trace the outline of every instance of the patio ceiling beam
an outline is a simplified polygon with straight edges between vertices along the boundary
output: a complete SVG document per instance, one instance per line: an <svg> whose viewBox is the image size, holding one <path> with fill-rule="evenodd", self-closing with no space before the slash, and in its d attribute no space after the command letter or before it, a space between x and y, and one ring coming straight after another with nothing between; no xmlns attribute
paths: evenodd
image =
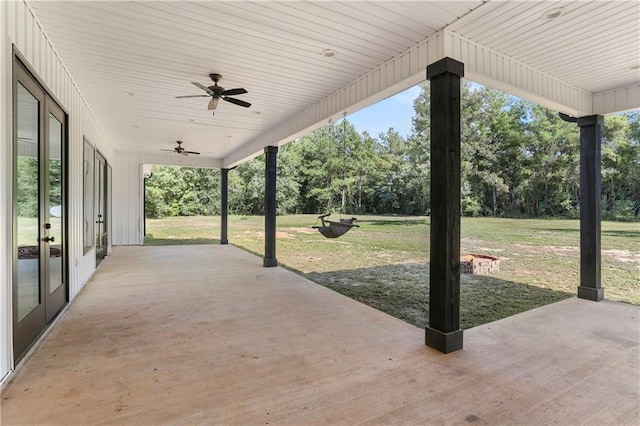
<svg viewBox="0 0 640 426"><path fill-rule="evenodd" d="M594 104L594 94L564 81L516 59L445 29L432 36L374 69L271 129L230 154L223 161L223 167L232 167L262 153L265 146L281 146L325 125L330 120L341 118L345 112L352 113L424 81L424 70L428 65L448 56L465 64L467 78L564 113L571 116L585 116L593 114ZM632 86L620 90L599 94L598 105L603 105L601 114L640 107L640 103L637 99L638 87Z"/></svg>
<svg viewBox="0 0 640 426"><path fill-rule="evenodd" d="M262 153L265 146L280 146L305 135L327 124L330 119L334 121L342 117L345 112L352 113L373 104L421 82L425 80L424 73L427 65L442 58L442 33L437 33L399 55L391 59L285 121L277 125L262 135L232 153L223 160L223 167L231 167Z"/></svg>
<svg viewBox="0 0 640 426"><path fill-rule="evenodd" d="M593 96L593 114L605 115L640 109L640 84L634 84L628 86L606 91L595 93Z"/></svg>
<svg viewBox="0 0 640 426"><path fill-rule="evenodd" d="M445 55L464 63L466 78L477 82L572 116L583 116L592 114L593 102L593 94L588 91L566 82L514 58L450 31L444 29L442 38L443 48Z"/></svg>

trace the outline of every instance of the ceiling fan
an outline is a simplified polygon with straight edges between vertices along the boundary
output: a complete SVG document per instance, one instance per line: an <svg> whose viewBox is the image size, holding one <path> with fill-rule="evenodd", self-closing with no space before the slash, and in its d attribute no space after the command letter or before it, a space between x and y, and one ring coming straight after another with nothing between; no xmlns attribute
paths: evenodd
<svg viewBox="0 0 640 426"><path fill-rule="evenodd" d="M250 107L252 104L239 99L228 97L232 95L238 95L248 93L244 88L237 88L226 90L217 84L222 77L220 74L213 73L208 75L214 83L214 85L208 87L202 84L193 81L192 84L206 92L206 95L196 95L176 96L176 98L206 97L210 95L211 99L208 105L208 110L215 110L220 98L228 102L244 107Z"/></svg>
<svg viewBox="0 0 640 426"><path fill-rule="evenodd" d="M173 149L163 149L160 151L173 152L186 156L190 155L188 154L200 155L200 153L198 152L192 151L188 151L183 147L182 146L183 141L176 141L178 146Z"/></svg>

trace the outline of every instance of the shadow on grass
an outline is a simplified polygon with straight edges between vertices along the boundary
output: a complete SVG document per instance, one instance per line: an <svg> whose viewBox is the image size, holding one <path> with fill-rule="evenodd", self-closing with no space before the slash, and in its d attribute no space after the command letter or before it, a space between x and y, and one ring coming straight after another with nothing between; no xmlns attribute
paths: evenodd
<svg viewBox="0 0 640 426"><path fill-rule="evenodd" d="M640 231L615 230L602 230L600 235L605 236L620 237L640 239ZM540 229L543 231L570 233L577 235L579 235L580 231L579 229L574 229L552 228Z"/></svg>
<svg viewBox="0 0 640 426"><path fill-rule="evenodd" d="M417 219L413 220L411 219L393 220L389 220L381 219L383 220L371 219L366 219L362 220L358 219L356 223L361 224L366 224L378 226L396 225L409 226L424 224L426 225L430 222L426 219Z"/></svg>
<svg viewBox="0 0 640 426"><path fill-rule="evenodd" d="M147 234L144 238L144 246L156 246L179 245L189 245L212 244L220 244L220 239L212 238L202 238L182 239L154 238L152 234Z"/></svg>
<svg viewBox="0 0 640 426"><path fill-rule="evenodd" d="M322 273L314 272L304 274L291 268L287 268L315 282L421 328L428 324L429 298L429 269L428 264L411 263ZM462 274L461 279L461 296L460 319L462 328L467 329L565 299L574 296L572 294L499 279L491 276Z"/></svg>
<svg viewBox="0 0 640 426"><path fill-rule="evenodd" d="M606 236L623 237L627 238L640 239L640 231L634 231L614 230L609 230L605 231L601 231L601 235Z"/></svg>

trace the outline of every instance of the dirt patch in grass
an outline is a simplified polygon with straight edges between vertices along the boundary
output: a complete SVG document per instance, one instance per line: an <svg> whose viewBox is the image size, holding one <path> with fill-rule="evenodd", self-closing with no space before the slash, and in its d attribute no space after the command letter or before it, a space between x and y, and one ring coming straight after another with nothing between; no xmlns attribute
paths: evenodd
<svg viewBox="0 0 640 426"><path fill-rule="evenodd" d="M614 257L618 261L623 262L627 262L640 263L640 253L633 253L627 250L602 250L602 255Z"/></svg>

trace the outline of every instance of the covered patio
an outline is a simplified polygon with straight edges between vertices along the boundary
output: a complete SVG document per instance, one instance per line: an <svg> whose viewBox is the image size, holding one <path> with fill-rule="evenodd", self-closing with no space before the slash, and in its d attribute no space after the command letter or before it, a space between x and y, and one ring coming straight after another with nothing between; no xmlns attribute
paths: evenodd
<svg viewBox="0 0 640 426"><path fill-rule="evenodd" d="M0 2L0 130L0 192L4 202L0 222L0 341L1 419L3 424L154 424L171 423L282 424L387 423L637 424L639 419L639 307L606 301L600 278L600 152L604 116L640 108L638 1L296 2L146 2L55 2L23 0ZM324 288L276 266L276 182L278 149L311 131L426 80L430 80L431 134L431 265L429 326L424 331ZM580 127L581 259L578 297L465 331L459 326L460 176L460 82L463 77L549 107ZM221 246L144 247L144 168L148 163L221 169ZM263 260L226 244L227 176L235 166L265 153L265 248ZM38 245L39 271L23 281L18 254L22 245ZM61 245L61 273L52 277L51 242ZM19 212L21 199L36 206L29 217ZM58 235L51 232L55 206L60 212ZM32 191L20 198L20 183L30 179ZM15 167L20 159L37 165L29 172ZM215 106L224 93L242 97ZM184 156L177 144L200 155ZM220 74L229 92L215 86ZM57 175L58 194L50 196ZM57 160L58 170L44 165Z"/></svg>
<svg viewBox="0 0 640 426"><path fill-rule="evenodd" d="M465 331L465 349L446 355L423 344L425 331L313 283L281 267L263 268L258 258L233 246L204 245L160 247L117 247L2 392L2 424L364 424L637 424L640 410L639 307L606 301L598 303L574 298Z"/></svg>

